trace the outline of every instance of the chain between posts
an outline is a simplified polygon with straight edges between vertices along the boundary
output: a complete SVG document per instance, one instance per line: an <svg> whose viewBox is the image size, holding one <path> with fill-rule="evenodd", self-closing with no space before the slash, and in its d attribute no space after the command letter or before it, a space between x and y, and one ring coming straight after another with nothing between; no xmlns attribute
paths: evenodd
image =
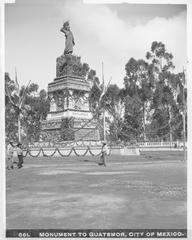
<svg viewBox="0 0 192 240"><path fill-rule="evenodd" d="M43 151L43 148L40 148L39 151L38 150L34 150L26 149L23 151L23 155L24 157L31 156L29 157L34 157L38 158L42 151L42 156L45 157L52 157L58 152L61 157L68 157L74 152L75 155L79 157L81 157L85 156L89 153L91 154L89 155L95 156L99 156L101 153L101 149L99 153L95 154L92 152L89 146L87 146L87 148L83 154L79 154L78 151L79 150L82 151L82 149L78 149L78 150L74 148L75 147L72 147L68 154L63 154L59 148L55 148L51 154L46 154L44 149ZM34 155L33 156L32 151L37 151L39 152L38 153Z"/></svg>

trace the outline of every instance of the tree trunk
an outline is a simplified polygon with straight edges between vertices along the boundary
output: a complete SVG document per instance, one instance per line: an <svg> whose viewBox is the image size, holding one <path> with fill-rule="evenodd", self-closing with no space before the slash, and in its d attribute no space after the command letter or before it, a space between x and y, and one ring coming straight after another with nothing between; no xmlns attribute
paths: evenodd
<svg viewBox="0 0 192 240"><path fill-rule="evenodd" d="M145 143L146 139L146 125L145 121L146 115L145 105L146 105L144 101L143 106L143 139Z"/></svg>
<svg viewBox="0 0 192 240"><path fill-rule="evenodd" d="M170 144L172 145L173 138L172 135L172 128L171 123L172 119L171 106L168 107L169 117L169 122L170 136Z"/></svg>
<svg viewBox="0 0 192 240"><path fill-rule="evenodd" d="M186 113L186 107L185 103L186 105L185 101L186 103L185 98L185 89L183 85L183 145L184 157L184 161L188 160L187 159L186 146L186 125L185 127L186 121L186 117L185 119L186 115L185 117Z"/></svg>
<svg viewBox="0 0 192 240"><path fill-rule="evenodd" d="M186 161L186 155L187 157L186 152L186 135L185 120L185 111L184 109L183 116L183 145L184 157L184 161Z"/></svg>
<svg viewBox="0 0 192 240"><path fill-rule="evenodd" d="M105 142L106 138L106 132L105 119L105 106L103 109L103 139Z"/></svg>

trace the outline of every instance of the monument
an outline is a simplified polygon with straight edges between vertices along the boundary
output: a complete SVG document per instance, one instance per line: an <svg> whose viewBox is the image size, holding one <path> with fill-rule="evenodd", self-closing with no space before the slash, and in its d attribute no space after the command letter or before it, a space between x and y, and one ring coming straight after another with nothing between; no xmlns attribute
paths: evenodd
<svg viewBox="0 0 192 240"><path fill-rule="evenodd" d="M55 142L62 141L95 140L95 141L100 139L99 132L97 128L97 123L92 114L90 110L89 101L90 84L85 78L86 72L79 56L72 55L73 51L73 47L75 43L73 35L70 29L69 22L65 22L62 27L60 31L65 34L65 48L64 52L61 56L56 59L56 77L53 82L48 84L48 96L50 100L50 110L48 114L46 119L42 123L42 131L41 136L42 140L46 141L51 141Z"/></svg>

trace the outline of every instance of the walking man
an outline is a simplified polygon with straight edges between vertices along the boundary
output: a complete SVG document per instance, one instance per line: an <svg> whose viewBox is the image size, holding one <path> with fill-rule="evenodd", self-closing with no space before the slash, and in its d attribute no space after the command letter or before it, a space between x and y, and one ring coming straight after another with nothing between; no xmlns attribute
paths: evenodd
<svg viewBox="0 0 192 240"><path fill-rule="evenodd" d="M108 148L106 142L103 142L103 143L101 151L101 155L99 165L102 165L106 167L106 156L108 153Z"/></svg>
<svg viewBox="0 0 192 240"><path fill-rule="evenodd" d="M18 169L22 168L23 166L23 155L22 144L20 143L17 144L17 149L18 163Z"/></svg>

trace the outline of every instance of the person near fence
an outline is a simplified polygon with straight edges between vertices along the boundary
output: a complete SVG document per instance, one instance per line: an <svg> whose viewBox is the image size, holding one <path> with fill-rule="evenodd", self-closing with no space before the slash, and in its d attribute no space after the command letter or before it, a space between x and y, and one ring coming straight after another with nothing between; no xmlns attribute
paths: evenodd
<svg viewBox="0 0 192 240"><path fill-rule="evenodd" d="M22 168L23 166L23 155L22 144L20 143L17 144L17 149L18 163L18 169Z"/></svg>
<svg viewBox="0 0 192 240"><path fill-rule="evenodd" d="M6 153L7 157L7 168L8 170L13 169L13 158L14 148L13 141L10 141L8 145L7 144L7 149Z"/></svg>
<svg viewBox="0 0 192 240"><path fill-rule="evenodd" d="M108 153L109 150L108 149L106 142L103 142L102 148L101 151L101 155L99 163L99 165L102 165L106 167L106 157Z"/></svg>

